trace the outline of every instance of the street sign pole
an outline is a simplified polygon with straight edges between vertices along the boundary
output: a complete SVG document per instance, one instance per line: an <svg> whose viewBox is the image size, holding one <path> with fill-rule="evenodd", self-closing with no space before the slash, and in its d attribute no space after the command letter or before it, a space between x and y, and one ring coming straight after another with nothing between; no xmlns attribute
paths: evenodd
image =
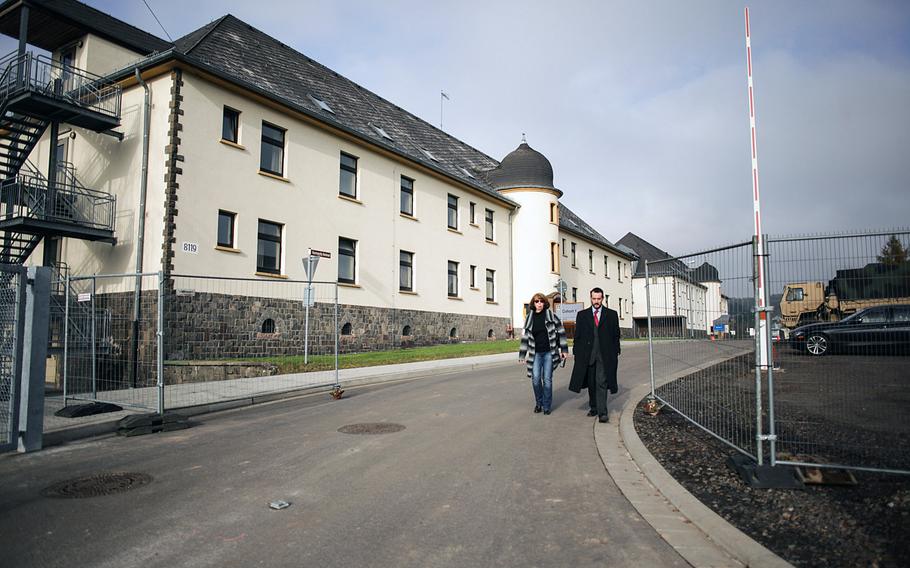
<svg viewBox="0 0 910 568"><path fill-rule="evenodd" d="M305 333L304 356L304 361L305 367L308 363L308 346L309 324L309 316L310 306L313 302L313 294L312 281L320 257L313 255L311 251L303 261L307 279L307 283L304 296L305 312Z"/></svg>

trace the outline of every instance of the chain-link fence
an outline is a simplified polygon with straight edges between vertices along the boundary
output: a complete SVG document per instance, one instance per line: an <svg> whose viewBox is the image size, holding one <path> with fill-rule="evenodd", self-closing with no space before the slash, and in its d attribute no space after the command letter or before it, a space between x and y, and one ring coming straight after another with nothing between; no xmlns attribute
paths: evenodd
<svg viewBox="0 0 910 568"><path fill-rule="evenodd" d="M643 325L650 334L649 344L653 377L654 396L661 402L728 444L756 458L756 400L754 320L753 255L752 243L743 243L719 249L680 257L645 260L645 281L633 285L644 297L649 315Z"/></svg>
<svg viewBox="0 0 910 568"><path fill-rule="evenodd" d="M910 297L910 265L906 251L910 250L910 231L814 237L774 237L767 240L769 290L775 313L775 362L781 368L774 373L774 399L777 463L819 464L856 468L891 469L910 472L910 425L905 416L910 400Z"/></svg>

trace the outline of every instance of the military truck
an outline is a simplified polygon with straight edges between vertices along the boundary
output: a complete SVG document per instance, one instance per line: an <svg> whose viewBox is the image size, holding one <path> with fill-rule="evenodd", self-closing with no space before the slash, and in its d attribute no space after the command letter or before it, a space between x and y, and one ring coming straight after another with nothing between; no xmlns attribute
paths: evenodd
<svg viewBox="0 0 910 568"><path fill-rule="evenodd" d="M881 305L910 303L910 262L897 264L871 263L861 268L837 270L835 278L825 284L819 281L796 282L785 285L780 303L781 324L790 329L809 323L821 321L837 321L861 309Z"/></svg>

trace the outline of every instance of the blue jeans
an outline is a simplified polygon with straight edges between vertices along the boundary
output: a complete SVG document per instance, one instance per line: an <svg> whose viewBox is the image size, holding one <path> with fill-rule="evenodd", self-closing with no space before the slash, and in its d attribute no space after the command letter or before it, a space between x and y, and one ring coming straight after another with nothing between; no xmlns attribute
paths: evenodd
<svg viewBox="0 0 910 568"><path fill-rule="evenodd" d="M533 364L532 375L532 384L535 396L536 404L546 411L551 410L552 398L552 376L553 370L551 353L548 351L543 353L536 353Z"/></svg>

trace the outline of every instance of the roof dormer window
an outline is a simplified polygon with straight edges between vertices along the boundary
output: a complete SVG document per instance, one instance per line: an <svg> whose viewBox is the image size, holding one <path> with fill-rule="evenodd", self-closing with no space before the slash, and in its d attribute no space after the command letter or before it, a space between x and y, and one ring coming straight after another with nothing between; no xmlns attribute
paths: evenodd
<svg viewBox="0 0 910 568"><path fill-rule="evenodd" d="M308 95L311 100L322 110L326 111L330 113L335 114L334 110L323 100L316 97L312 95Z"/></svg>

